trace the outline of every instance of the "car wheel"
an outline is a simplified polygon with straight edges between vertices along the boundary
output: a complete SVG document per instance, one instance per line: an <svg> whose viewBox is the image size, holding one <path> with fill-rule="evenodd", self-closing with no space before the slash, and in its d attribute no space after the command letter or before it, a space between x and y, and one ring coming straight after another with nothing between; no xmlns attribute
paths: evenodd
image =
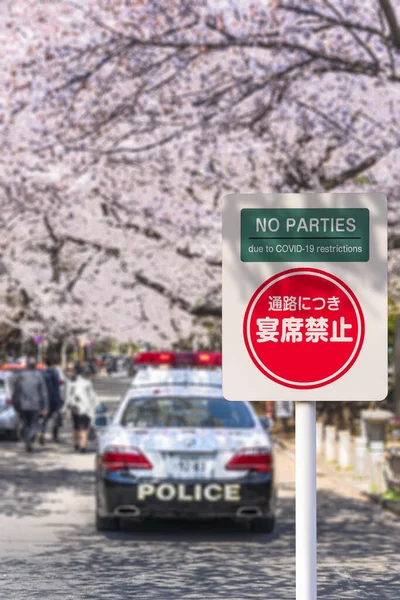
<svg viewBox="0 0 400 600"><path fill-rule="evenodd" d="M263 518L254 519L250 524L251 531L255 533L272 533L275 527L276 522L275 517L269 517Z"/></svg>
<svg viewBox="0 0 400 600"><path fill-rule="evenodd" d="M105 531L115 531L119 529L119 519L114 517L100 517L100 516L96 514L96 530L100 532Z"/></svg>

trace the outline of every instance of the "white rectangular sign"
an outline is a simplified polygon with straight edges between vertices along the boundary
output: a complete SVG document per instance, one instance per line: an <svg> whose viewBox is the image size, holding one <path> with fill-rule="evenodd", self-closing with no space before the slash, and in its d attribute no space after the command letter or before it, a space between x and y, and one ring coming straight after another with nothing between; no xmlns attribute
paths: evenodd
<svg viewBox="0 0 400 600"><path fill-rule="evenodd" d="M223 239L223 395L230 400L380 401L387 396L388 359L387 328L387 200L381 193L305 193L301 194L232 194L223 198L222 213Z"/></svg>

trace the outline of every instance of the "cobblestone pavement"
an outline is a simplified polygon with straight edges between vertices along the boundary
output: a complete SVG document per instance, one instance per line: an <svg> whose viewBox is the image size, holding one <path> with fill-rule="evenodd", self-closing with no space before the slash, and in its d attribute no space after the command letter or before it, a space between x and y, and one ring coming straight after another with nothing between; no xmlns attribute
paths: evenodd
<svg viewBox="0 0 400 600"><path fill-rule="evenodd" d="M25 455L20 444L0 442L0 586L3 598L13 599L106 600L124 600L132 598L140 600L245 600L249 599L282 600L295 598L294 483L294 462L290 453L277 450L276 469L279 482L279 503L278 526L274 535L254 535L243 525L225 523L155 522L127 528L123 531L106 535L97 533L94 528L93 470L94 454L78 455L73 453L65 433L60 447L49 445L31 455ZM319 599L343 599L394 600L399 597L400 577L400 521L376 507L353 497L321 474L319 478L318 516Z"/></svg>

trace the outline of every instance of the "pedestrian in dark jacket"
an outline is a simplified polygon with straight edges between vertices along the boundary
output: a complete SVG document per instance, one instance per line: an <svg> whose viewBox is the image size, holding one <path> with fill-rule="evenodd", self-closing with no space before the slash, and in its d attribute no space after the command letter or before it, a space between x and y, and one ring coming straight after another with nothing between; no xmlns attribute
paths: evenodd
<svg viewBox="0 0 400 600"><path fill-rule="evenodd" d="M48 410L48 394L43 374L36 370L36 361L33 359L28 359L27 364L27 368L17 375L13 389L13 403L16 410L19 414L22 424L22 435L27 451L32 451L32 447L37 435L39 424L39 420L41 416L45 417Z"/></svg>
<svg viewBox="0 0 400 600"><path fill-rule="evenodd" d="M39 435L39 442L42 446L45 442L46 427L50 421L52 424L52 435L53 441L58 441L58 430L60 425L61 417L62 399L60 391L60 384L58 371L55 367L57 362L50 356L46 361L46 368L43 374L47 389L49 405L47 415L42 419L41 431Z"/></svg>

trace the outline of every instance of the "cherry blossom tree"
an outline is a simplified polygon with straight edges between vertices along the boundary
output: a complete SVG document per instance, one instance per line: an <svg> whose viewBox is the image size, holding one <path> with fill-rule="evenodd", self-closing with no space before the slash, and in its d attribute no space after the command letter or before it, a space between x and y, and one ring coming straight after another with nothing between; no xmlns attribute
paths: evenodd
<svg viewBox="0 0 400 600"><path fill-rule="evenodd" d="M55 334L70 331L106 332L163 343L203 330L203 325L221 319L220 196L235 191L381 190L389 194L393 282L397 282L398 212L399 177L395 167L399 157L400 7L398 0L258 0L196 0L100 0L41 2L18 0L3 7L2 40L8 51L0 70L5 92L0 109L3 155L0 166L0 181L3 228L7 233L1 257L13 283L14 295L26 294L25 308L19 321L30 327L41 322Z"/></svg>

